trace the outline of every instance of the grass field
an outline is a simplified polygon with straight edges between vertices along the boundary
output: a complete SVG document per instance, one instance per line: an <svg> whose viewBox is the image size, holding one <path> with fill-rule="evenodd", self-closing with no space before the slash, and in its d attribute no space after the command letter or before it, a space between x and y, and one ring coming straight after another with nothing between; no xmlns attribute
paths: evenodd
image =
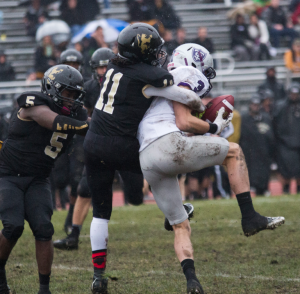
<svg viewBox="0 0 300 294"><path fill-rule="evenodd" d="M254 294L259 293L265 294L272 293L300 293L300 236L299 232L300 196L284 196L269 198L257 198L253 200L256 210L265 215L282 215L286 217L286 224L273 231L265 231L248 238L242 235L239 209L235 200L199 201L193 203L195 207L195 217L191 223L192 229L192 238L195 254L195 266L202 285L206 293L233 293L237 294L248 293ZM109 293L159 294L170 293L178 294L185 293L186 282L179 263L176 258L173 247L173 233L163 230L163 215L156 205L145 205L138 207L122 207L114 208L113 214L109 227L110 232L107 271L111 278L109 284ZM80 247L78 251L63 251L55 250L55 254L51 282L51 293L90 293L90 286L92 279L92 268L89 235L90 214L83 228ZM16 294L37 293L38 287L38 279L34 248L34 240L27 224L26 229L14 250L7 264L7 274L9 284ZM54 239L65 237L62 229L66 212L55 212L53 218L55 229Z"/></svg>

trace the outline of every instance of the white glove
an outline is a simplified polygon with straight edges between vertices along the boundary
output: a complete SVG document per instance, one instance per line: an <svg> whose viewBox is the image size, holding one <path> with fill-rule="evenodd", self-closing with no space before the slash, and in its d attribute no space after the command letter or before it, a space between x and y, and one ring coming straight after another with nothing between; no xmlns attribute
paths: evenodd
<svg viewBox="0 0 300 294"><path fill-rule="evenodd" d="M223 107L221 107L216 118L213 123L216 124L218 128L215 134L219 135L230 123L233 117L233 113L230 114L227 119L223 119L223 115L225 111L225 108Z"/></svg>

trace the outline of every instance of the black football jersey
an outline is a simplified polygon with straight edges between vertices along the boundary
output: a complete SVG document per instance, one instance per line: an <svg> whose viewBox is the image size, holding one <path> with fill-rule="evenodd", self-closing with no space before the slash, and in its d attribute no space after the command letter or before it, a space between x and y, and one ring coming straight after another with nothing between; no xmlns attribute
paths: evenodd
<svg viewBox="0 0 300 294"><path fill-rule="evenodd" d="M99 97L100 91L100 85L98 81L94 79L92 79L85 82L84 87L84 89L86 93L84 101L84 106L91 109L94 107Z"/></svg>
<svg viewBox="0 0 300 294"><path fill-rule="evenodd" d="M45 105L49 107L53 111L59 114L61 109L54 102L50 97L40 92L25 92L17 99L20 109L12 116L10 124L8 137L4 142L3 146L0 153L0 174L11 173L32 176L38 175L43 176L48 176L54 164L55 159L59 157L66 149L67 145L71 142L73 135L54 132L43 127L33 120L27 120L20 117L19 113L24 108ZM84 121L87 119L86 109L80 109L77 115L72 118Z"/></svg>
<svg viewBox="0 0 300 294"><path fill-rule="evenodd" d="M121 67L110 62L105 75L105 79L101 86L100 94L93 113L90 129L93 133L106 136L136 136L138 126L151 103L152 99L147 99L143 94L142 90L147 85L151 85L155 87L165 87L173 84L173 76L163 68L151 66L144 63L133 64L125 67Z"/></svg>

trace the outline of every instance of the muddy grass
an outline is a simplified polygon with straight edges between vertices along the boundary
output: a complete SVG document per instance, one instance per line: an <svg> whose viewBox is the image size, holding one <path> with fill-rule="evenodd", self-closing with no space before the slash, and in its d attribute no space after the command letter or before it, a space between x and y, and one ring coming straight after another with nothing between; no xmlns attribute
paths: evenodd
<svg viewBox="0 0 300 294"><path fill-rule="evenodd" d="M192 222L192 239L194 247L196 271L206 293L221 294L230 293L238 294L247 293L251 294L288 293L300 293L300 196L286 196L269 198L255 198L254 203L257 210L262 214L269 216L281 215L286 217L286 224L273 231L265 231L248 238L242 235L240 224L240 212L235 200L199 201L193 203L195 207L195 216ZM160 294L171 293L178 294L185 293L186 281L175 255L173 247L173 233L163 230L163 216L156 205L146 205L138 207L123 207L115 208L109 226L109 253L107 271L110 277L109 288L109 294L121 293L126 294ZM79 250L66 252L55 250L55 255L51 281L51 293L90 293L90 287L92 280L92 269L89 236L90 213L88 219L84 225L81 237ZM16 246L7 265L7 273L9 284L17 294L38 293L38 276L34 250L34 240L27 224L26 230ZM54 239L65 237L62 229L66 212L55 212L53 218L55 229Z"/></svg>

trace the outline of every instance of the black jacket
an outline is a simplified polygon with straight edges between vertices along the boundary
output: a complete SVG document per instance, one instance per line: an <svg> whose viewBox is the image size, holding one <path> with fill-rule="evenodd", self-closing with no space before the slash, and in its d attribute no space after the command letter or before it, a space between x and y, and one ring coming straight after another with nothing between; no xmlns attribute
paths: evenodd
<svg viewBox="0 0 300 294"><path fill-rule="evenodd" d="M162 23L166 29L170 29L171 30L179 28L182 25L178 16L175 12L171 5L164 1L163 2L163 6L160 8L155 7L154 10L154 18L157 19L162 22Z"/></svg>
<svg viewBox="0 0 300 294"><path fill-rule="evenodd" d="M204 47L211 53L214 53L214 45L211 39L210 38L206 38L206 39L202 41L198 38L195 39L191 42L194 43L195 43Z"/></svg>
<svg viewBox="0 0 300 294"><path fill-rule="evenodd" d="M251 40L248 33L248 25L244 24L240 25L239 24L235 24L233 25L232 25L230 30L231 40L231 48L233 48L238 45L246 46L245 45L245 41L247 40Z"/></svg>
<svg viewBox="0 0 300 294"><path fill-rule="evenodd" d="M265 82L258 86L257 92L261 92L267 89L271 90L274 94L274 99L276 103L280 101L282 101L286 99L286 92L284 88L283 84L279 83L275 78L274 80L266 79Z"/></svg>
<svg viewBox="0 0 300 294"><path fill-rule="evenodd" d="M10 63L6 61L6 62L2 64L0 62L0 81L11 81L15 80L15 72L13 68Z"/></svg>

